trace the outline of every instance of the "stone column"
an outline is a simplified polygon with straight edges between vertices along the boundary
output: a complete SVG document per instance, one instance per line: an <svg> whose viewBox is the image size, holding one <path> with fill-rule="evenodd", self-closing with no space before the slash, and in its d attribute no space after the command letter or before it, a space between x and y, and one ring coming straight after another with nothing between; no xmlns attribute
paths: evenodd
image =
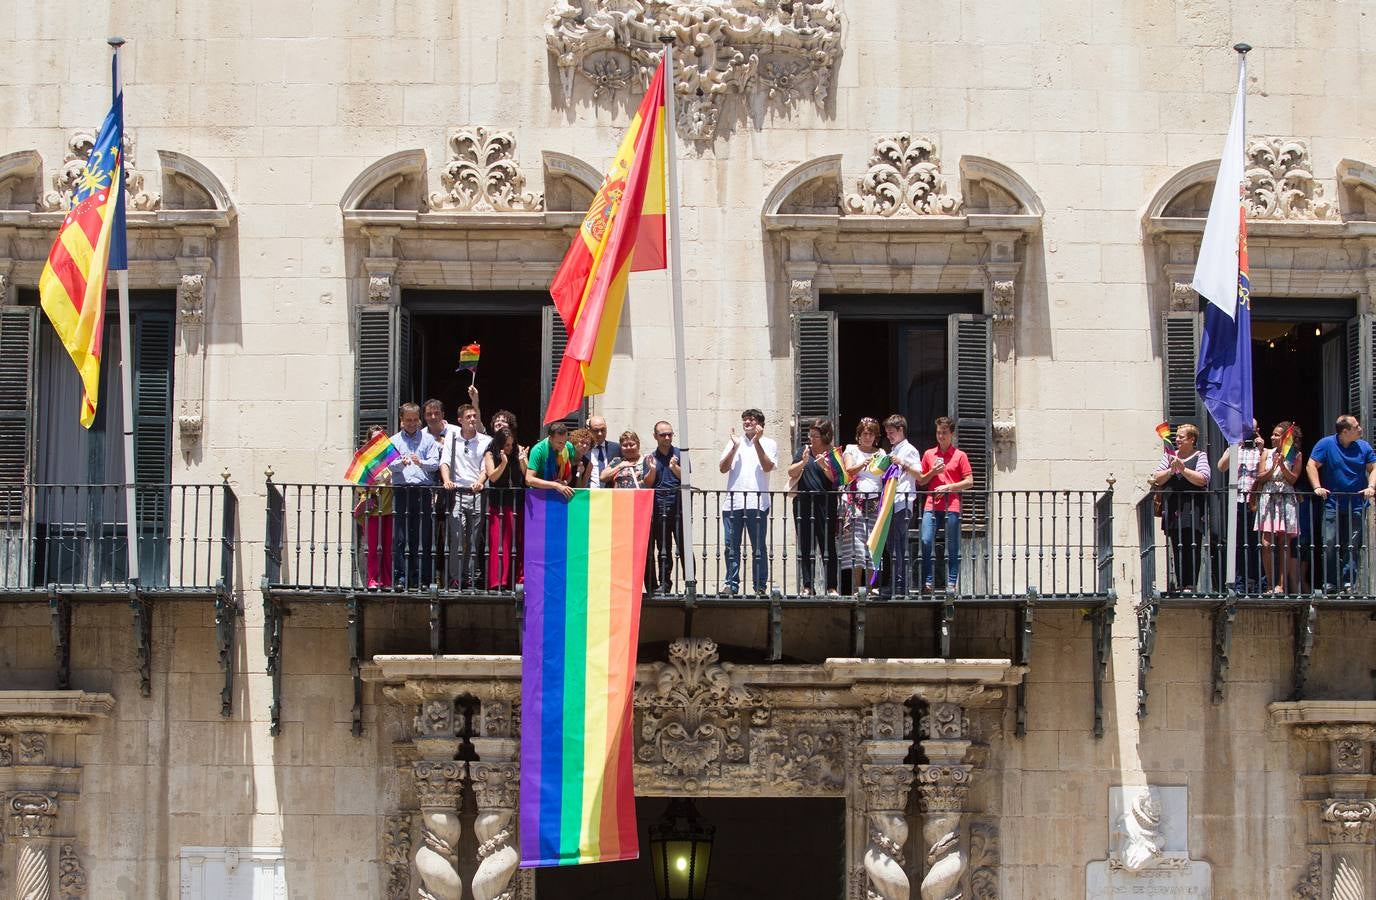
<svg viewBox="0 0 1376 900"><path fill-rule="evenodd" d="M58 809L58 796L56 792L24 791L10 796L5 806L5 813L9 827L9 834L18 842L14 878L15 886L13 896L19 900L48 900L52 891L49 845L53 835Z"/></svg>
<svg viewBox="0 0 1376 900"><path fill-rule="evenodd" d="M911 686L858 684L851 689L867 703L867 711L862 722L860 779L865 817L866 841L863 862L870 900L908 900L911 890L904 850L909 832L906 810L914 776L914 767L904 761L912 747L910 733L911 721L906 704L912 693Z"/></svg>
<svg viewBox="0 0 1376 900"><path fill-rule="evenodd" d="M456 760L459 746L454 700L446 697L424 699L415 723L415 745L420 757L411 767L422 820L422 837L414 860L421 883L418 894L422 900L461 900L462 884L457 867L457 850L460 834L460 806L465 764Z"/></svg>
<svg viewBox="0 0 1376 900"><path fill-rule="evenodd" d="M962 896L962 885L969 862L964 831L973 766L966 761L970 747L969 724L963 704L982 690L978 685L921 685L916 693L929 704L918 725L919 744L929 763L919 766L919 805L923 818L923 837L926 848L926 870L921 886L921 900L953 900Z"/></svg>
<svg viewBox="0 0 1376 900"><path fill-rule="evenodd" d="M518 802L519 769L516 712L520 685L508 683L493 684L479 696L480 710L473 727L479 735L472 740L478 759L468 764L477 810L475 829L479 842L477 867L471 885L474 900L515 900L519 887L512 881L519 865L519 852L516 846L516 824L514 819Z"/></svg>

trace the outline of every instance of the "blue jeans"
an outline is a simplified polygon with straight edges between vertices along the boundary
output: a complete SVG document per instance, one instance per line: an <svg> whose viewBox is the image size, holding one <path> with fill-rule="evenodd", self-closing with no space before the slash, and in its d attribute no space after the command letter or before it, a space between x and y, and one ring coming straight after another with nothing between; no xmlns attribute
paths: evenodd
<svg viewBox="0 0 1376 900"><path fill-rule="evenodd" d="M945 530L945 553L947 572L947 586L953 586L958 583L960 564L960 516L959 512L941 511L924 511L921 522L922 572L924 586L934 584L934 562L933 558L936 529L943 523Z"/></svg>
<svg viewBox="0 0 1376 900"><path fill-rule="evenodd" d="M889 583L891 595L900 598L907 594L908 588L909 565L907 557L911 508L893 511L886 546L890 568Z"/></svg>
<svg viewBox="0 0 1376 900"><path fill-rule="evenodd" d="M726 589L732 593L739 592L740 586L739 574L742 536L748 533L751 547L753 589L757 592L766 591L768 586L768 561L766 545L767 511L749 509L723 511L726 569Z"/></svg>
<svg viewBox="0 0 1376 900"><path fill-rule="evenodd" d="M1325 588L1347 585L1356 586L1360 575L1360 560L1363 546L1365 510L1352 504L1341 504L1337 506L1326 506L1322 515L1321 537L1324 549L1324 567L1323 582Z"/></svg>

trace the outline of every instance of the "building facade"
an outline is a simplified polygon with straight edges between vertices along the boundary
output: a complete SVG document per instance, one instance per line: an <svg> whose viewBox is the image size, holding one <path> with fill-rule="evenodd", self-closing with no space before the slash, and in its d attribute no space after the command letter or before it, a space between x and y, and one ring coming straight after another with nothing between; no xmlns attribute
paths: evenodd
<svg viewBox="0 0 1376 900"><path fill-rule="evenodd" d="M1237 80L1235 42L1248 39L1247 195L1258 419L1301 423L1310 447L1343 411L1370 420L1376 379L1376 26L1365 2L870 0L376 2L289 0L225 5L121 0L93 15L83 4L19 3L0 24L0 792L0 897L653 897L647 868L630 863L536 875L516 868L521 604L515 583L489 591L366 592L344 466L371 424L393 428L402 401L464 402L469 377L452 372L460 345L481 341L481 408L512 410L532 444L565 337L546 290L655 67L662 35L673 35L689 407L683 445L694 463L696 591L646 603L635 719L641 830L673 798L691 797L718 826L710 896L871 897L1361 897L1376 891L1376 595L1367 566L1348 595L1230 596L1215 579L1183 598L1145 483L1161 457L1156 422L1207 424L1192 385L1202 307L1189 286ZM951 415L974 472L956 593L897 602L803 600L783 472L774 472L768 596L723 601L717 460L742 410L754 406L790 461L808 422L830 417L847 443L860 416L907 415L915 442L930 447L935 416ZM129 580L116 380L90 433L76 425L77 381L38 305L37 279L109 98L107 34L124 34L138 582ZM674 414L674 335L665 273L633 276L607 391L585 410L643 436Z"/></svg>

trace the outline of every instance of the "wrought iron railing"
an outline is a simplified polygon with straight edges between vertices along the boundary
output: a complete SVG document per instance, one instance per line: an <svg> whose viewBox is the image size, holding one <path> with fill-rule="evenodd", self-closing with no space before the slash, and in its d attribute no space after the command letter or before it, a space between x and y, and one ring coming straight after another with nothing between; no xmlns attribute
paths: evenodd
<svg viewBox="0 0 1376 900"><path fill-rule="evenodd" d="M44 592L124 592L134 586L129 576L126 485L0 485L0 593ZM233 592L237 533L237 498L227 482L221 485L138 484L133 486L140 592Z"/></svg>
<svg viewBox="0 0 1376 900"><path fill-rule="evenodd" d="M1304 490L1274 494L1240 494L1237 503L1227 489L1193 491L1150 490L1136 505L1140 556L1142 598L1305 597L1320 596L1361 597L1373 594L1372 549L1373 525L1371 501L1359 494L1332 494L1326 499ZM1237 521L1233 551L1234 579L1227 584L1229 510Z"/></svg>
<svg viewBox="0 0 1376 900"><path fill-rule="evenodd" d="M269 589L327 593L365 591L513 596L521 584L522 491L488 489L476 495L429 487L359 489L350 485L266 483L265 581ZM838 543L862 542L869 529L858 523L853 494L748 494L694 490L689 517L674 516L670 494L654 522L644 591L678 597L687 594L675 523L691 524L696 596L760 595L787 598L865 593L871 597L892 595L905 586L904 596L917 599L924 593L922 509L929 495L917 494L902 546L906 556L906 578L895 579L900 544L892 534L874 587L840 566ZM934 593L947 594L947 543L960 536L952 595L971 598L1108 596L1112 589L1112 490L964 492L965 504L979 508L979 519L948 533L936 527L931 549Z"/></svg>

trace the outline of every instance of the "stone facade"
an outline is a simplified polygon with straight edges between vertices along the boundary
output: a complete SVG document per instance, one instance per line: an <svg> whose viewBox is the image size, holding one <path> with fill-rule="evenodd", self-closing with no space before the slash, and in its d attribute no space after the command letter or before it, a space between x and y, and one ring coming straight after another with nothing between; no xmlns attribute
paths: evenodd
<svg viewBox="0 0 1376 900"><path fill-rule="evenodd" d="M637 782L650 795L697 791L845 797L848 897L1084 897L1086 862L1109 858L1107 791L1122 784L1189 787L1189 859L1210 861L1218 897L1362 896L1373 888L1372 740L1368 713L1267 711L1290 696L1295 623L1287 616L1244 609L1233 626L1226 704L1211 703L1211 618L1201 609L1162 613L1152 661L1150 716L1139 720L1136 539L1131 505L1156 461L1149 430L1162 418L1163 316L1193 308L1187 285L1236 79L1232 42L1251 39L1248 160L1254 295L1351 301L1356 312L1376 310L1376 134L1372 18L1360 3L941 0L910 9L887 0L764 2L378 2L166 3L120 0L104 10L26 2L0 25L0 308L35 288L73 168L109 100L104 43L71 36L124 32L133 288L176 292L174 482L210 483L227 470L240 497L241 571L231 715L223 719L213 604L154 603L148 693L123 605L79 605L72 625L71 684L96 707L12 711L53 687L52 615L43 602L0 602L0 892L150 898L176 894L182 848L281 848L292 896L529 898L533 881L512 869L514 763L519 739L511 659L411 667L384 658L425 649L425 612L398 606L367 619L357 737L344 612L336 606L294 606L279 676L288 699L275 737L262 596L265 470L281 481L333 480L355 446L356 312L400 305L403 290L544 290L612 154L662 32L699 51L677 71L690 424L680 443L702 449L700 486L719 484L710 457L744 406L761 406L779 437L796 412L792 319L831 294L972 294L992 321L993 487L1091 489L1117 478L1116 614L1104 658L1094 657L1093 624L1073 609L1039 610L1029 667L1018 664L1001 624L985 619L957 636L953 658L999 665L975 675L836 658L804 667L740 667L699 707L665 699L662 679L693 683L677 626L647 625L638 714ZM654 272L638 274L602 415L643 429L674 405L668 285ZM1306 681L1308 697L1370 697L1376 627L1365 612L1324 612ZM666 725L690 720L728 733L689 747ZM1094 737L1091 670L1104 669L1103 738ZM892 637L925 647L926 624L903 622ZM1016 684L1027 690L1025 721L1012 711ZM477 757L457 759L462 727Z"/></svg>

